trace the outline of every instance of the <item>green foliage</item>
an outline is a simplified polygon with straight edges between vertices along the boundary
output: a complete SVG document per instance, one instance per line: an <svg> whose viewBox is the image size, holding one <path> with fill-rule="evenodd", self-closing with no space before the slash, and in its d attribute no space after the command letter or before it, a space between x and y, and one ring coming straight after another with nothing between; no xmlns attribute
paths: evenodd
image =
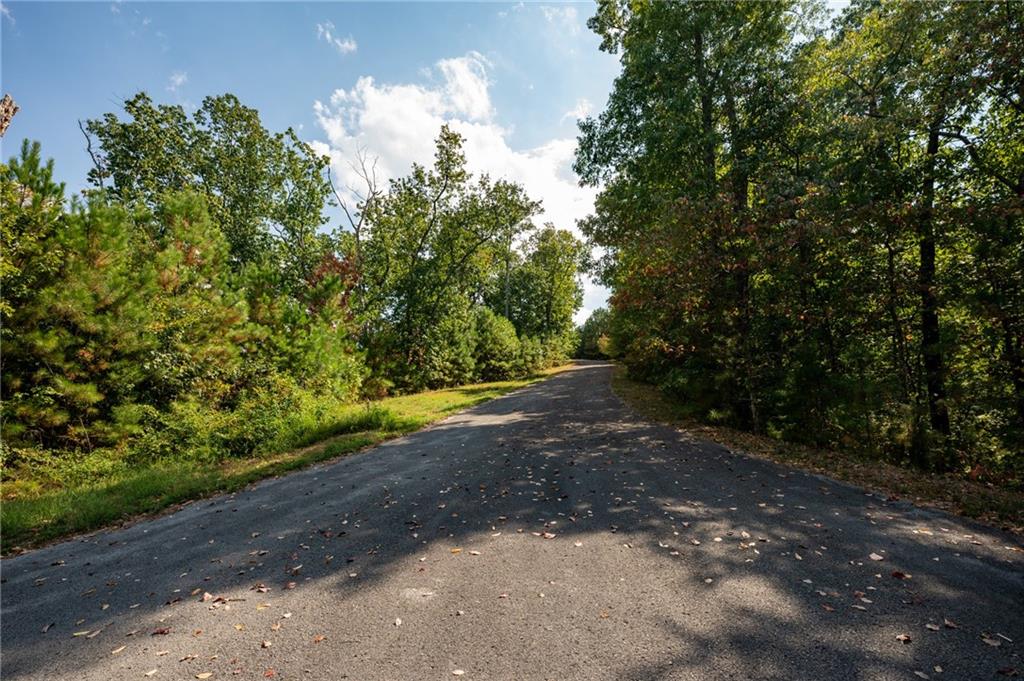
<svg viewBox="0 0 1024 681"><path fill-rule="evenodd" d="M323 211L331 191L326 176L327 160L318 156L290 130L274 134L263 128L258 112L241 104L232 94L206 98L191 118L178 105L156 105L144 92L124 101L125 121L112 112L87 123L86 130L98 141L97 164L88 176L97 187L105 187L121 202L157 207L164 193L189 189L204 194L212 217L228 241L232 268L273 260L280 267L283 287L297 294L329 248L327 237L318 231L326 221Z"/></svg>
<svg viewBox="0 0 1024 681"><path fill-rule="evenodd" d="M458 134L441 129L433 168L413 167L409 176L392 181L387 191L372 190L356 209L358 229L331 237L322 229L330 190L326 163L290 131L278 135L264 129L257 114L230 95L207 98L192 117L179 106L158 105L142 93L124 102L125 118L110 113L87 124L96 164L89 177L96 187L69 206L37 144L24 143L20 156L0 168L3 250L0 254L2 360L0 461L4 481L22 495L95 484L100 480L126 480L125 505L143 511L209 488L216 475L159 493L153 485L167 483L166 471L269 456L350 430L400 431L423 421L354 404L361 397L531 376L563 360L575 344L571 320L581 300L578 276L586 261L580 241L550 226L525 239L540 208L517 184L469 175ZM482 304L499 281L505 282L501 304L516 308L520 328ZM77 527L91 526L111 513L101 503ZM74 515L44 504L39 512Z"/></svg>
<svg viewBox="0 0 1024 681"><path fill-rule="evenodd" d="M606 308L598 308L591 313L579 330L579 344L576 350L577 357L594 359L613 356L609 334L611 333L611 312Z"/></svg>
<svg viewBox="0 0 1024 681"><path fill-rule="evenodd" d="M506 380L520 375L520 344L515 328L511 322L485 307L477 307L475 318L475 332L476 340L474 352L475 372L478 380L486 381Z"/></svg>
<svg viewBox="0 0 1024 681"><path fill-rule="evenodd" d="M4 228L12 247L5 250L3 328L3 421L4 465L19 466L49 452L61 462L92 458L100 450L118 452L117 460L155 460L182 452L208 460L249 455L300 428L292 420L311 425L320 405L346 404L354 400L365 372L347 318L350 277L343 263L330 255L309 276L300 298L288 294L287 271L261 262L233 273L227 241L208 212L205 197L193 192L166 193L155 199L153 211L140 205L130 210L105 191L91 194L86 202L64 209L61 187L52 183L52 166L40 164L38 145L28 145L3 171Z"/></svg>
<svg viewBox="0 0 1024 681"><path fill-rule="evenodd" d="M372 370L391 379L397 388L404 391L452 385L467 381L474 375L476 346L472 308L482 292L499 280L508 281L514 255L511 244L529 226L527 220L540 209L518 186L504 181L493 182L487 177L473 178L466 169L461 137L445 127L438 138L434 166L430 170L416 165L409 176L391 181L389 189L361 207L366 224L352 250L358 253L360 279L359 316ZM486 375L513 375L495 364L487 364ZM529 304L520 288L513 293L518 304ZM567 303L571 315L578 303L571 295ZM567 274L574 285L577 268ZM518 355L518 349L510 349L510 358Z"/></svg>
<svg viewBox="0 0 1024 681"><path fill-rule="evenodd" d="M582 224L589 238L607 252L600 265L601 278L613 289L610 340L635 374L682 398L696 416L813 444L856 448L901 464L1014 478L1024 464L1024 359L1022 226L1024 142L1019 82L1021 7L1014 3L854 3L837 18L827 36L815 23L819 9L798 2L666 3L602 0L590 25L603 39L602 48L622 55L623 70L600 117L581 122L576 169L587 183L603 185L594 214ZM584 329L587 348L596 346L593 329Z"/></svg>
<svg viewBox="0 0 1024 681"><path fill-rule="evenodd" d="M578 274L588 266L587 251L583 243L571 233L548 224L542 229L530 235L522 246L522 252L516 265L512 267L507 287L498 280L486 300L495 309L502 309L503 304L508 310L508 316L519 334L548 338L562 335L573 329L573 316L582 303L582 289Z"/></svg>

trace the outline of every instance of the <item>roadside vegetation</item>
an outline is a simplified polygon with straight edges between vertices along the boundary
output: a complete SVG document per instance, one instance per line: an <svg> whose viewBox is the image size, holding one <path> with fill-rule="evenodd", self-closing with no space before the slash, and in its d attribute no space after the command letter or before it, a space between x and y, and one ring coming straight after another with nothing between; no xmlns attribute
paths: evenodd
<svg viewBox="0 0 1024 681"><path fill-rule="evenodd" d="M575 170L601 193L583 230L604 253L598 270L612 293L609 308L583 327L583 355L601 352L622 358L631 378L655 384L693 422L862 458L873 485L910 490L917 481L956 480L939 497L949 499L963 488L970 514L999 513L1000 500L968 489L1021 490L1024 479L1024 100L1020 77L1024 56L1024 3L854 2L831 17L818 4L801 2L669 3L601 0L588 25L602 38L602 49L621 55L622 68L603 113L583 121ZM852 459L824 457L814 465L837 474Z"/></svg>
<svg viewBox="0 0 1024 681"><path fill-rule="evenodd" d="M528 385L563 370L567 365L544 370L529 378L477 384L385 398L378 401L339 407L329 426L295 431L292 440L261 448L257 455L201 462L184 457L170 457L140 466L117 460L100 460L104 453L94 454L94 461L75 466L54 462L39 467L5 485L3 508L3 551L4 555L72 534L86 532L165 509L179 503L241 488L256 481L338 457L418 429L448 415Z"/></svg>
<svg viewBox="0 0 1024 681"><path fill-rule="evenodd" d="M853 449L837 450L784 441L738 429L696 420L689 409L676 398L670 397L653 384L629 378L625 366L615 366L612 382L614 392L642 418L679 428L700 439L720 444L736 451L827 476L913 503L976 519L1012 532L1024 533L1024 490L971 479L964 475L927 472L879 461L867 452Z"/></svg>
<svg viewBox="0 0 1024 681"><path fill-rule="evenodd" d="M449 411L512 387L565 361L577 345L573 317L582 300L580 273L587 265L586 248L571 232L532 222L542 208L517 185L468 172L460 135L444 127L438 134L434 164L381 184L368 158L349 159L360 170L358 187L336 187L327 160L289 130L279 134L264 129L257 112L230 95L208 97L193 115L140 94L124 102L124 110L82 124L94 165L87 190L70 198L38 145L25 140L19 155L0 167L2 250L0 277L2 527L4 548L80 531L352 449L406 431ZM399 396L483 382L484 388L429 395L422 404ZM284 454L341 434L329 447Z"/></svg>

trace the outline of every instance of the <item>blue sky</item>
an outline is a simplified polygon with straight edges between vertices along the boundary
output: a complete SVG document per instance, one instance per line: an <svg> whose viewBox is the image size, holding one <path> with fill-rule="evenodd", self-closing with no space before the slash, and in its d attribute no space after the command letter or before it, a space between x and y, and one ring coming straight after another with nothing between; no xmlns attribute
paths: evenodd
<svg viewBox="0 0 1024 681"><path fill-rule="evenodd" d="M57 173L72 190L82 189L89 162L76 121L119 110L120 102L142 89L158 100L194 108L206 95L230 92L259 110L269 129L295 128L301 137L332 158L336 173L349 184L359 185L348 164L359 148L378 158L383 176L403 175L412 161L429 162L437 129L446 121L467 137L467 158L472 168L523 183L531 194L545 202L545 219L567 229L591 210L594 191L577 187L571 169L576 117L602 108L619 67L616 58L598 51L598 40L584 25L593 9L592 3L171 3L129 2L73 3L4 1L0 26L0 85L21 107L2 143L3 158L15 152L23 137L41 141L44 153L56 159ZM588 282L583 316L604 301L605 291Z"/></svg>

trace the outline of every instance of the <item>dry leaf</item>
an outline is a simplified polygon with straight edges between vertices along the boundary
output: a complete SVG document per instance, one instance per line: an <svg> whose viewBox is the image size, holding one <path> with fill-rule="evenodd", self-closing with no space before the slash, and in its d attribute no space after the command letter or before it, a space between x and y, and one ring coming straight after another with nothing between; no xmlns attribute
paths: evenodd
<svg viewBox="0 0 1024 681"><path fill-rule="evenodd" d="M882 561L884 558L880 555L876 553L871 553L869 556L870 559L874 561Z"/></svg>

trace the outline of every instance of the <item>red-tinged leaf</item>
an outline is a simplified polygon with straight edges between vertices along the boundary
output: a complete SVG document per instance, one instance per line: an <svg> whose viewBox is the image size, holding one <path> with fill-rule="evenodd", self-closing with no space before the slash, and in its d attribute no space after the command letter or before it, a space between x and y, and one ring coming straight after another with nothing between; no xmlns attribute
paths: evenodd
<svg viewBox="0 0 1024 681"><path fill-rule="evenodd" d="M154 630L151 634L151 636L162 635L167 635L170 633L171 629L167 627L162 627Z"/></svg>

